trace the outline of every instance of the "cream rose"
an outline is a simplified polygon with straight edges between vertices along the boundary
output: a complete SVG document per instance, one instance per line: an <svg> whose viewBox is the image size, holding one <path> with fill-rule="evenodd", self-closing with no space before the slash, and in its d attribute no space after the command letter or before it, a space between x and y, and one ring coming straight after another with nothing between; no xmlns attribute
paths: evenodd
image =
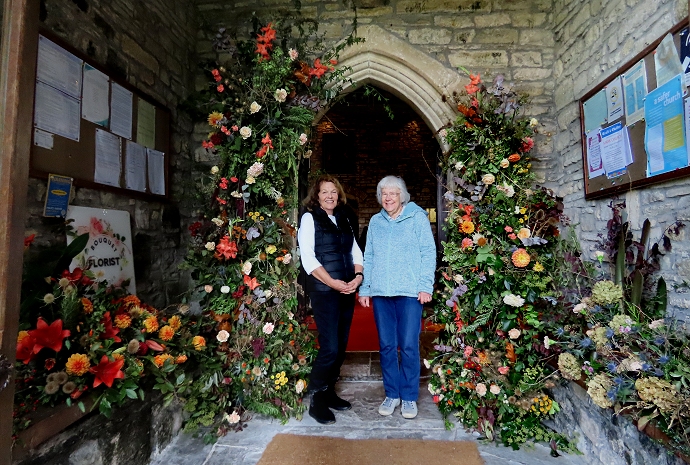
<svg viewBox="0 0 690 465"><path fill-rule="evenodd" d="M244 139L246 139L252 136L252 131L249 127L245 126L244 126L239 130L240 136Z"/></svg>
<svg viewBox="0 0 690 465"><path fill-rule="evenodd" d="M493 174L487 173L482 176L482 182L486 185L490 185L494 183L495 182L495 178Z"/></svg>
<svg viewBox="0 0 690 465"><path fill-rule="evenodd" d="M250 114L254 114L258 112L262 107L255 101L253 101L250 105Z"/></svg>

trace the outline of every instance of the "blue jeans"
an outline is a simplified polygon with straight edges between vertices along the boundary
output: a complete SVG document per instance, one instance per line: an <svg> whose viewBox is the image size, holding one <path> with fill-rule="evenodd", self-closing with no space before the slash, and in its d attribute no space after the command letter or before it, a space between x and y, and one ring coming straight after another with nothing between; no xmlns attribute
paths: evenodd
<svg viewBox="0 0 690 465"><path fill-rule="evenodd" d="M342 294L335 291L327 292L312 291L309 295L318 333L319 349L311 371L309 386L309 392L316 392L324 390L335 385L340 375L340 369L345 359L345 353L354 312L355 294Z"/></svg>
<svg viewBox="0 0 690 465"><path fill-rule="evenodd" d="M373 305L374 315L379 337L380 349L380 359L386 396L395 399L399 398L405 401L416 401L418 397L420 377L420 360L419 339L421 328L422 304L414 297L373 297ZM400 360L398 356L398 347L400 351Z"/></svg>

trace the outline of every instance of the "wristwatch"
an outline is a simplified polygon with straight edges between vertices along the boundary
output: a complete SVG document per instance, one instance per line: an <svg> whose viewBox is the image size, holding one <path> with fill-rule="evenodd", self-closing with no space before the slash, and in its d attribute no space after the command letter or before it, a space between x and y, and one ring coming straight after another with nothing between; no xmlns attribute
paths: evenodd
<svg viewBox="0 0 690 465"><path fill-rule="evenodd" d="M355 278L356 276L360 276L364 277L363 273L361 272L356 272L355 274Z"/></svg>

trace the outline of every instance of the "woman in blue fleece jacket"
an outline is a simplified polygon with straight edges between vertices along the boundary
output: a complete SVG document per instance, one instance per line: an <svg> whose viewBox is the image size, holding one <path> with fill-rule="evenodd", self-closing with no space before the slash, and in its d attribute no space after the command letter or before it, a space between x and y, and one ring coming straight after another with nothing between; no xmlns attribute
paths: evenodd
<svg viewBox="0 0 690 465"><path fill-rule="evenodd" d="M380 181L377 187L377 199L384 209L370 219L364 255L364 280L359 292L359 303L366 308L373 302L375 319L379 337L381 366L386 397L378 409L381 415L391 415L402 400L401 414L405 418L416 418L420 373L419 339L423 305L431 301L436 263L436 247L427 214L421 207L409 201L410 197L402 177L388 176ZM398 347L400 351L400 362L398 356Z"/></svg>

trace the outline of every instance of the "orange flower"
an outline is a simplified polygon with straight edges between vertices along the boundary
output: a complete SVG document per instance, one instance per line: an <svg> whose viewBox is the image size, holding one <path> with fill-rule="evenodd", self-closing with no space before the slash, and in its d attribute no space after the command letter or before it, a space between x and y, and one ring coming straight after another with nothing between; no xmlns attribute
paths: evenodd
<svg viewBox="0 0 690 465"><path fill-rule="evenodd" d="M194 336L192 342L195 348L195 350L200 351L204 349L206 345L206 341L204 337L200 336Z"/></svg>
<svg viewBox="0 0 690 465"><path fill-rule="evenodd" d="M215 258L219 260L223 259L226 260L236 257L238 249L237 250L237 245L234 241L230 242L229 240L229 236L225 235L219 242L216 246Z"/></svg>
<svg viewBox="0 0 690 465"><path fill-rule="evenodd" d="M158 319L154 316L152 315L150 316L144 320L144 325L146 329L146 332L151 333L152 333L158 330L159 326Z"/></svg>
<svg viewBox="0 0 690 465"><path fill-rule="evenodd" d="M172 355L168 354L163 354L155 356L153 361L156 366L160 368L164 365L166 360L169 360L174 361Z"/></svg>
<svg viewBox="0 0 690 465"><path fill-rule="evenodd" d="M479 91L480 89L477 85L481 83L480 75L479 74L475 75L470 74L470 84L466 85L465 88L468 94L471 95Z"/></svg>
<svg viewBox="0 0 690 465"><path fill-rule="evenodd" d="M244 278L244 284L248 286L252 291L257 287L261 286L256 277L252 278L248 277L250 276L245 275Z"/></svg>
<svg viewBox="0 0 690 465"><path fill-rule="evenodd" d="M174 315L176 316L171 317L168 323L168 324L174 331L178 331L182 325L180 317L178 315Z"/></svg>
<svg viewBox="0 0 690 465"><path fill-rule="evenodd" d="M88 298L84 297L80 299L83 306L84 313L87 314L91 314L93 311L93 304Z"/></svg>
<svg viewBox="0 0 690 465"><path fill-rule="evenodd" d="M187 361L187 359L188 359L186 355L182 354L177 357L175 361L176 364L181 364Z"/></svg>
<svg viewBox="0 0 690 465"><path fill-rule="evenodd" d="M508 161L514 163L520 160L520 155L516 153L514 153L508 157Z"/></svg>
<svg viewBox="0 0 690 465"><path fill-rule="evenodd" d="M159 336L161 340L166 341L170 341L173 337L175 333L175 331L168 325L166 325L161 328L159 332Z"/></svg>
<svg viewBox="0 0 690 465"><path fill-rule="evenodd" d="M466 234L470 234L474 232L475 230L475 226L473 222L469 221L463 221L460 226L460 230L464 233Z"/></svg>
<svg viewBox="0 0 690 465"><path fill-rule="evenodd" d="M88 356L84 354L77 353L71 355L66 363L66 372L71 375L81 376L88 372L90 368L90 362Z"/></svg>
<svg viewBox="0 0 690 465"><path fill-rule="evenodd" d="M142 305L140 300L137 296L133 295L128 295L123 299L123 303L129 307L138 306Z"/></svg>
<svg viewBox="0 0 690 465"><path fill-rule="evenodd" d="M506 340L506 357L510 362L514 364L517 360L517 356L516 356L514 347L512 343Z"/></svg>
<svg viewBox="0 0 690 465"><path fill-rule="evenodd" d="M18 335L17 342L18 345L22 344L24 341L31 337L28 332L29 331L20 331Z"/></svg>
<svg viewBox="0 0 690 465"><path fill-rule="evenodd" d="M479 352L478 353L478 360L481 365L486 365L491 364L491 362L490 358L485 351L481 351Z"/></svg>
<svg viewBox="0 0 690 465"><path fill-rule="evenodd" d="M122 329L127 328L131 325L131 321L132 321L131 317L127 314L119 314L115 316L115 324L117 327Z"/></svg>
<svg viewBox="0 0 690 465"><path fill-rule="evenodd" d="M518 248L512 255L511 259L513 263L516 267L523 268L527 266L530 262L530 258L529 254L526 250L522 248Z"/></svg>

